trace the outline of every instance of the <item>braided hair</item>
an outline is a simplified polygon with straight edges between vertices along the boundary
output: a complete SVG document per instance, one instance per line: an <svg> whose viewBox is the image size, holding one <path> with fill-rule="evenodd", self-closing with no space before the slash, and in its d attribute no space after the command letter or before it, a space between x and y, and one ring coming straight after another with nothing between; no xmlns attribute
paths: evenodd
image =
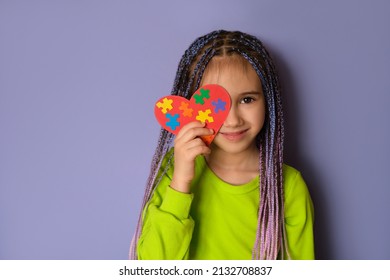
<svg viewBox="0 0 390 280"><path fill-rule="evenodd" d="M259 150L259 182L260 198L258 213L258 222L255 242L252 252L252 259L271 259L284 258L284 253L289 258L284 220L283 167L283 152L284 128L282 104L278 76L271 57L259 39L251 35L236 31L218 30L205 35L195 40L185 52L179 64L171 94L181 96L190 99L191 95L199 86L207 65L213 57L224 57L236 55L241 56L253 67L260 79L266 101L266 121L261 131L256 139ZM162 176L166 171L158 173L164 156L172 146L174 135L161 128L157 147L151 165L150 174L147 181L142 207L144 209L151 197ZM142 211L141 211L130 249L130 259L137 259L137 245L142 229Z"/></svg>

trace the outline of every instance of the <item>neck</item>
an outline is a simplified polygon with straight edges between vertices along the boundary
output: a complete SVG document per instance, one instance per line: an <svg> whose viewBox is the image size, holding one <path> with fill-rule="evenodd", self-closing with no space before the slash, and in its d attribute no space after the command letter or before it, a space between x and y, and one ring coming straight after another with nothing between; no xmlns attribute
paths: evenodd
<svg viewBox="0 0 390 280"><path fill-rule="evenodd" d="M259 152L255 145L242 152L238 153L230 153L214 147L210 155L206 156L206 160L209 167L218 177L224 181L233 185L241 185L249 182L253 179L259 175L259 162L258 158L259 156Z"/></svg>

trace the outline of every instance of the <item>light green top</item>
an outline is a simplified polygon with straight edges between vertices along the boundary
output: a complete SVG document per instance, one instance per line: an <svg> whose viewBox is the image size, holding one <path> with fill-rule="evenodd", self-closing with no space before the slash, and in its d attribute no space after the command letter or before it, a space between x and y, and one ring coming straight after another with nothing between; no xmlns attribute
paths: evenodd
<svg viewBox="0 0 390 280"><path fill-rule="evenodd" d="M196 176L191 185L191 194L180 193L169 187L173 172L173 164L162 178L144 212L144 223L142 233L138 245L138 259L199 259L206 260L211 259L228 260L251 259L256 236L258 210L259 202L259 176L246 184L238 186L231 185L219 179L207 165L203 156L197 156L195 163L195 172ZM313 214L313 208L311 199L305 183L299 172L290 166L284 165L283 171L285 198L285 223L290 255L292 259L314 259ZM162 165L162 170L167 163L166 157Z"/></svg>

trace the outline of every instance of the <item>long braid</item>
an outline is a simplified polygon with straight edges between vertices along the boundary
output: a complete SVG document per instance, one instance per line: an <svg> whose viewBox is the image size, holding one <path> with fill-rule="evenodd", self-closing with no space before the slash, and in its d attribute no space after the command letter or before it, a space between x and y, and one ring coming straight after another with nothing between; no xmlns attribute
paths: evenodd
<svg viewBox="0 0 390 280"><path fill-rule="evenodd" d="M268 114L263 128L258 137L259 157L259 171L260 179L259 188L260 200L258 212L258 223L255 242L252 254L252 259L277 259L279 252L282 259L286 251L289 258L284 219L283 166L283 155L284 129L282 104L277 72L269 54L261 42L253 36L243 33L220 30L209 33L195 40L185 52L179 64L172 91L172 95L179 95L189 99L193 91L198 88L204 72L210 60L215 56L224 56L239 55L246 59L253 67L261 80L263 91L266 101ZM161 172L160 178L156 178L161 165L162 159L168 150L172 147L173 135L162 130L152 163L151 170L147 183L145 194L141 209L144 209L160 179L167 170ZM130 250L130 259L137 259L136 247L142 228L142 211L138 220L136 232L133 238Z"/></svg>
<svg viewBox="0 0 390 280"><path fill-rule="evenodd" d="M283 119L282 108L280 98L280 94L272 94L274 92L279 92L279 88L276 73L269 73L275 69L273 65L266 63L265 67L268 73L266 74L263 69L259 68L256 59L252 59L248 54L241 51L237 51L249 61L262 80L262 84L267 86L263 86L265 90L265 94L267 101L270 126L264 129L267 133L266 144L267 172L265 175L268 192L265 192L263 186L262 188L259 211L259 218L263 220L259 225L260 228L265 228L265 232L260 241L257 237L255 247L262 247L260 250L260 255L268 255L269 258L275 259L281 246L281 243L285 238L284 234L283 192L282 183L282 168L283 160L282 156L283 134ZM268 54L266 51L263 52L265 61L269 61ZM253 254L254 259L259 254ZM265 211L269 211L266 216ZM271 94L267 94L269 91Z"/></svg>

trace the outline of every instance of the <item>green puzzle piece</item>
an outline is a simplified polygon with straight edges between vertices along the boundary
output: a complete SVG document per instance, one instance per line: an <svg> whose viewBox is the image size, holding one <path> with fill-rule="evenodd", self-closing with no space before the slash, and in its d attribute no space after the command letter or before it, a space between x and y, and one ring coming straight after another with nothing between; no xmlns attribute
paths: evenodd
<svg viewBox="0 0 390 280"><path fill-rule="evenodd" d="M194 96L195 102L196 104L200 104L203 105L204 103L204 98L209 99L210 97L209 93L210 91L211 90L201 89L200 90L200 94L195 94Z"/></svg>

